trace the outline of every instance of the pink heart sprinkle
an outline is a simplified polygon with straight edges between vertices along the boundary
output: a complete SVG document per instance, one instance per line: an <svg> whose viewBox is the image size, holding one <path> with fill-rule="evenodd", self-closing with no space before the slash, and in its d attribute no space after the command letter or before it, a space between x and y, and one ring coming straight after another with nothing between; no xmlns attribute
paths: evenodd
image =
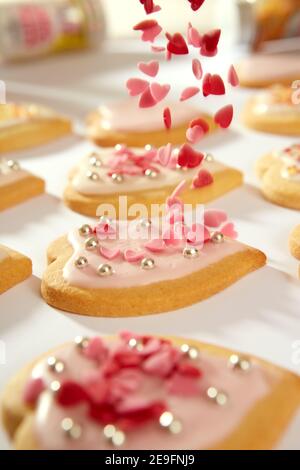
<svg viewBox="0 0 300 470"><path fill-rule="evenodd" d="M148 87L149 86L149 82L148 81L137 78L132 78L127 81L126 86L128 90L130 96L135 96L139 95L145 91Z"/></svg>
<svg viewBox="0 0 300 470"><path fill-rule="evenodd" d="M192 63L192 67L193 73L196 79L201 80L203 75L203 71L202 68L201 63L198 59L194 59Z"/></svg>
<svg viewBox="0 0 300 470"><path fill-rule="evenodd" d="M233 87L237 87L238 86L240 82L239 83L239 78L235 69L233 65L231 65L229 69L228 76L228 83L232 85Z"/></svg>
<svg viewBox="0 0 300 470"><path fill-rule="evenodd" d="M153 43L158 35L160 34L162 30L161 26L157 24L157 25L152 26L151 28L146 28L148 29L144 30L141 37L142 41L146 42L150 42Z"/></svg>
<svg viewBox="0 0 300 470"><path fill-rule="evenodd" d="M164 251L166 247L164 241L160 239L153 239L145 244L144 247L150 251L156 253L158 253Z"/></svg>
<svg viewBox="0 0 300 470"><path fill-rule="evenodd" d="M186 136L188 141L194 144L195 144L201 140L205 134L202 127L200 126L195 126L191 128L189 128L187 129Z"/></svg>
<svg viewBox="0 0 300 470"><path fill-rule="evenodd" d="M201 47L201 37L197 29L193 27L191 23L189 23L188 28L187 36L188 42L188 44L192 45L193 47L197 48Z"/></svg>
<svg viewBox="0 0 300 470"><path fill-rule="evenodd" d="M120 250L118 248L114 249L109 249L103 246L101 246L99 252L100 250L100 254L105 258L109 260L112 260L116 258L120 254Z"/></svg>
<svg viewBox="0 0 300 470"><path fill-rule="evenodd" d="M152 95L154 99L157 103L165 99L169 92L171 87L170 86L169 84L161 85L155 82L150 85L150 90Z"/></svg>
<svg viewBox="0 0 300 470"><path fill-rule="evenodd" d="M217 210L210 209L212 210L206 210L204 216L204 221L205 225L209 227L216 228L227 221L228 217L225 211Z"/></svg>
<svg viewBox="0 0 300 470"><path fill-rule="evenodd" d="M165 146L159 148L157 156L159 161L162 166L168 166L172 153L172 148L173 150L172 143L171 145L170 143Z"/></svg>
<svg viewBox="0 0 300 470"><path fill-rule="evenodd" d="M134 263L140 261L144 258L145 258L145 253L141 252L137 252L133 250L129 249L126 249L124 253L124 258L127 262L132 263Z"/></svg>
<svg viewBox="0 0 300 470"><path fill-rule="evenodd" d="M155 46L151 46L151 50L156 53L164 52L165 51L165 47Z"/></svg>
<svg viewBox="0 0 300 470"><path fill-rule="evenodd" d="M197 87L186 87L181 94L180 101L184 101L187 100L191 98L200 92L200 89Z"/></svg>
<svg viewBox="0 0 300 470"><path fill-rule="evenodd" d="M159 62L155 60L154 60L147 63L141 62L138 63L138 67L140 71L147 75L154 77L158 74L159 68Z"/></svg>
<svg viewBox="0 0 300 470"><path fill-rule="evenodd" d="M235 230L234 224L232 223L228 223L221 229L221 233L225 236L230 238L235 239L238 237L238 233Z"/></svg>
<svg viewBox="0 0 300 470"><path fill-rule="evenodd" d="M149 108L154 106L158 103L157 102L154 98L150 90L150 87L146 89L141 96L139 102L139 107L142 108Z"/></svg>
<svg viewBox="0 0 300 470"><path fill-rule="evenodd" d="M209 185L213 183L214 179L211 173L208 171L204 169L201 169L198 174L193 181L192 186L195 189L201 188Z"/></svg>

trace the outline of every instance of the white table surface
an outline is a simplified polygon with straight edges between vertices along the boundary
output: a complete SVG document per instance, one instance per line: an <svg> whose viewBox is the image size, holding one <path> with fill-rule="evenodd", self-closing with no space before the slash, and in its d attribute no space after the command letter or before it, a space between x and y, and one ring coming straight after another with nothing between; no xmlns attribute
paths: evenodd
<svg viewBox="0 0 300 470"><path fill-rule="evenodd" d="M87 219L65 208L61 200L61 196L69 169L93 145L79 137L69 137L51 145L11 155L18 158L22 165L47 180L47 194L0 214L0 242L20 251L32 258L34 275L28 280L0 296L0 340L5 343L6 361L0 367L0 388L24 364L53 346L80 334L102 333L111 334L123 329L147 333L171 334L204 340L257 355L300 374L300 362L293 346L300 338L300 284L296 277L297 263L289 253L287 243L289 231L300 222L299 212L278 207L267 202L261 197L253 169L256 158L273 149L279 149L296 141L285 137L264 135L244 129L236 118L231 130L214 135L201 143L201 149L212 152L219 160L242 170L245 174L245 185L210 205L227 211L237 225L240 240L263 250L268 255L268 266L248 276L223 292L199 304L173 312L141 318L115 319L88 318L64 313L49 307L39 295L40 281L45 265L45 251L50 242ZM21 65L1 65L0 79L6 81L8 100L20 99L48 104L76 119L80 130L86 112L100 103L125 96L123 84L133 74L136 62L149 57L140 44L124 41L107 44L102 54L95 52L63 56ZM186 83L189 65L186 59L182 59L179 67L176 61L169 63L162 73L165 77L176 76L176 96ZM281 443L281 448L300 449L300 413ZM239 89L231 93L229 100L235 103L237 115L251 92ZM228 53L217 60L223 69L234 60ZM208 99L203 106L209 109L222 105L220 100ZM0 449L10 448L6 437L0 433Z"/></svg>

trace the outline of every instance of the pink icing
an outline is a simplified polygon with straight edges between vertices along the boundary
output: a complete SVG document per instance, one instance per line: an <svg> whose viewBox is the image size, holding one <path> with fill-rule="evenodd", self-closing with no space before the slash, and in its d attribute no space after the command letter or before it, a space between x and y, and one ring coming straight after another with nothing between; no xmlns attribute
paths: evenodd
<svg viewBox="0 0 300 470"><path fill-rule="evenodd" d="M129 100L100 107L99 110L101 114L101 127L107 130L126 132L148 132L160 130L164 131L164 126L162 116L166 103L158 103L155 107L148 109L140 109L135 98L130 98ZM187 123L201 114L200 110L185 103L167 103L171 111L173 127L178 127Z"/></svg>
<svg viewBox="0 0 300 470"><path fill-rule="evenodd" d="M153 402L165 403L166 407L182 425L181 433L175 435L159 426L157 418L141 424L132 426L125 431L126 439L121 449L203 449L217 445L234 431L251 408L269 393L270 388L277 380L276 375L268 373L255 364L246 373L228 368L226 358L217 357L202 351L196 359L187 359L177 348L148 337L147 345L140 353L136 352L127 357L140 357L138 369L127 369L121 374L114 372L110 382L106 382L110 389L110 400L119 400L118 408L120 413L136 412L141 415L146 404ZM103 424L89 417L86 398L80 405L67 406L60 404L53 394L46 390L40 394L36 409L34 431L39 448L44 449L113 449L111 445L103 436ZM127 341L125 337L108 342L94 338L85 351L71 344L57 348L53 355L64 364L64 371L58 374L50 370L45 360L37 364L32 373L32 379L48 386L53 380L58 380L62 383L95 384L89 392L92 400L104 400L105 382L99 387L95 386L97 382L107 368L110 356L120 350L124 361L128 351ZM80 425L82 432L79 439L69 439L61 430L61 421L67 417L72 418L75 423ZM228 397L228 404L223 407L209 401L205 391L212 386L226 393ZM171 372L176 363L177 371Z"/></svg>
<svg viewBox="0 0 300 470"><path fill-rule="evenodd" d="M107 257L103 257L98 250L92 252L85 249L85 238L80 236L78 230L70 231L68 239L74 251L63 270L63 277L68 284L85 288L121 288L143 285L181 278L220 261L226 257L248 249L245 245L233 240L227 239L222 244L207 243L201 248L199 257L187 260L182 253L183 249L181 240L177 244L168 242L164 251L146 248L147 244L153 239L145 237L147 229L139 230L138 222L134 221L129 225L132 239L116 240L107 239L100 242L101 246L113 250L117 248L123 251L128 250L132 253L145 253L146 257L153 259L155 263L155 268L151 270L143 270L138 263L129 263L120 256L109 261L109 265L113 268L114 274L107 277L101 277L97 275L97 269L100 264L107 263ZM81 256L88 258L89 266L83 269L77 269L74 263ZM167 234L169 239L169 231Z"/></svg>
<svg viewBox="0 0 300 470"><path fill-rule="evenodd" d="M247 58L239 64L239 73L249 80L250 79L254 81L276 80L287 77L295 77L300 76L300 59L299 54L283 54L261 55L254 55Z"/></svg>
<svg viewBox="0 0 300 470"><path fill-rule="evenodd" d="M121 162L122 157L120 154L120 162L118 166L125 172L122 183L117 185L112 179L110 175L114 172L118 172L117 163L113 167L111 162L116 162L116 152L115 148L101 149L97 153L102 163L101 167L95 168L90 165L90 156L85 156L76 168L72 175L71 183L73 187L77 192L88 195L124 193L138 191L155 190L165 187L178 185L182 179L183 174L173 163L172 159L178 151L175 149L172 153L172 147L168 145L158 150L158 156L153 163L149 161L149 167L154 166L157 174L156 178L149 178L144 175L141 168L137 168L128 162ZM201 168L205 169L214 174L225 170L226 166L216 161L203 161ZM199 167L186 170L184 174L186 179L192 181L199 171ZM99 180L93 181L87 177L88 171L93 171L99 176ZM138 156L146 155L145 149L134 148L129 150L134 152Z"/></svg>
<svg viewBox="0 0 300 470"><path fill-rule="evenodd" d="M25 171L21 169L12 169L7 165L7 161L4 159L0 159L0 187L1 187L12 184L22 179L27 177L29 174Z"/></svg>

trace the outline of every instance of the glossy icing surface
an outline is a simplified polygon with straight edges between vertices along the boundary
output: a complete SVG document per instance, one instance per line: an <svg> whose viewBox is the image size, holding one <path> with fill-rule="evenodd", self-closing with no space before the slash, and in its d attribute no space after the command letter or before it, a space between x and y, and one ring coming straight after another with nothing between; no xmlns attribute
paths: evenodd
<svg viewBox="0 0 300 470"><path fill-rule="evenodd" d="M239 73L248 80L259 81L274 80L286 77L294 77L296 78L300 76L300 59L299 54L295 53L296 54L275 54L269 55L261 54L253 55L247 58L239 64Z"/></svg>
<svg viewBox="0 0 300 470"><path fill-rule="evenodd" d="M114 148L99 150L95 156L86 155L72 173L71 180L72 187L78 192L87 195L91 195L124 193L138 191L154 190L169 186L175 186L180 183L184 174L185 179L193 180L199 171L199 168L187 169L184 172L173 165L172 167L161 165L157 158L150 159L148 167L154 169L156 177L147 177L143 168L131 161L121 162L122 156L118 156ZM226 167L220 163L215 161L204 161L201 167L213 174L226 169ZM123 175L123 180L121 184L116 184L111 176L114 172ZM150 152L144 149L131 149L136 156L150 155ZM96 168L92 163L96 157L101 166ZM89 175L91 171L96 174L97 180L90 179Z"/></svg>
<svg viewBox="0 0 300 470"><path fill-rule="evenodd" d="M274 87L260 93L256 96L253 102L253 113L260 115L294 115L298 118L300 115L300 104L296 104L292 102L292 91L290 88L279 86L274 86Z"/></svg>
<svg viewBox="0 0 300 470"><path fill-rule="evenodd" d="M180 278L193 273L221 260L226 257L247 250L246 246L236 241L226 238L223 243L215 244L209 241L199 248L199 256L190 260L183 256L183 249L187 246L186 239L179 240L179 244L172 244L165 246L161 252L154 252L146 247L149 242L154 239L161 239L161 230L157 227L157 235L153 235L152 230L156 230L155 223L151 224L151 230L147 228L141 228L139 221L128 222L128 231L126 230L114 239L105 238L99 240L99 245L94 251L86 250L85 243L87 238L80 235L78 229L71 231L68 236L68 240L73 249L73 253L63 269L63 277L68 284L84 288L119 288L139 286ZM109 263L113 270L113 275L101 278L97 273L97 268L104 263ZM142 258L151 258L155 263L154 269L148 270L142 269L140 264ZM117 251L119 255L108 261L99 251L103 248L112 252ZM85 257L88 261L88 266L83 269L76 268L75 262L80 257ZM136 254L139 258L134 262L128 262L125 255L128 251ZM124 227L121 221L117 227Z"/></svg>
<svg viewBox="0 0 300 470"><path fill-rule="evenodd" d="M282 169L282 174L283 178L300 183L300 144L296 144L292 146L283 150L283 151L275 153L274 156L281 159L285 167Z"/></svg>
<svg viewBox="0 0 300 470"><path fill-rule="evenodd" d="M111 341L92 339L93 346L85 351L73 343L58 348L52 354L56 360L63 363L64 369L60 374L50 369L46 359L39 362L32 372L32 380L42 379L44 390L37 398L34 426L34 435L40 449L112 449L116 447L103 434L104 425L112 422L124 432L125 440L119 449L201 449L215 446L230 435L259 400L264 399L278 379L253 362L248 370L237 370L228 366L228 358L221 358L200 350L193 359L189 358L177 347L168 342L163 343L152 337L147 337L146 343L138 337L127 333ZM167 428L160 426L158 418L154 412L148 420L144 409L154 403L163 403L165 408L181 423L179 433L173 433ZM49 391L49 385L57 380L64 387L64 383L75 383L85 388L89 395L80 402L72 405L74 398L64 390L64 400L54 393ZM134 356L138 365L132 368L120 366L107 376L108 366L117 356L119 360ZM79 436L72 438L63 431L61 424L64 418L71 418L80 428ZM228 399L222 407L208 398L207 391L209 387L214 387L225 394ZM138 338L140 349L135 350L131 347L129 338ZM102 408L115 410L109 419L101 414ZM139 422L135 422L136 413L144 418ZM168 370L161 371L167 364ZM129 416L132 423L129 427ZM127 415L127 420L121 420ZM99 351L98 359L95 354ZM67 398L69 405L65 405Z"/></svg>
<svg viewBox="0 0 300 470"><path fill-rule="evenodd" d="M0 187L1 187L12 184L28 176L28 172L21 169L16 162L15 163L14 161L15 165L11 165L9 164L13 161L2 159L0 157Z"/></svg>
<svg viewBox="0 0 300 470"><path fill-rule="evenodd" d="M100 117L99 126L105 130L111 131L130 132L148 132L160 130L165 130L162 116L164 108L168 106L171 110L173 127L178 127L187 123L202 114L200 110L185 103L159 103L154 108L144 109L139 108L137 99L132 98L119 103L113 103L109 105L101 106L98 110Z"/></svg>

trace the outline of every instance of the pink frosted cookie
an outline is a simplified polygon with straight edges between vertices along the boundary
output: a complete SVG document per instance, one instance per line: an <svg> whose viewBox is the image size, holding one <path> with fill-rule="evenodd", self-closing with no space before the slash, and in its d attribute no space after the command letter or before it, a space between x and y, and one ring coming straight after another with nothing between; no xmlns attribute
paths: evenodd
<svg viewBox="0 0 300 470"><path fill-rule="evenodd" d="M294 81L300 79L300 60L299 53L283 53L281 54L257 54L244 58L237 66L237 70L241 86L255 88L264 88L272 85L279 84L291 86Z"/></svg>
<svg viewBox="0 0 300 470"><path fill-rule="evenodd" d="M178 195L184 190L184 181L167 200L165 207L165 215L162 219L156 218L151 219L139 218L127 223L113 221L103 215L96 225L84 225L71 231L68 235L61 238L50 245L48 252L48 260L49 264L42 281L42 295L49 304L66 311L95 316L132 316L170 311L198 302L224 289L248 273L264 265L266 259L263 253L234 240L237 235L225 212L210 210L191 220L192 213L185 214L183 204Z"/></svg>
<svg viewBox="0 0 300 470"><path fill-rule="evenodd" d="M242 184L243 178L242 173L215 160L212 155L200 153L187 144L179 149L173 148L170 144L158 149L148 146L142 149L119 146L103 149L85 156L79 164L71 171L68 184L64 193L64 202L74 211L93 217L102 215L102 212L97 211L100 205L112 204L116 209L116 216L121 219L127 218L127 214L121 214L119 196L126 196L130 204L142 204L150 211L152 204L163 204L168 196L182 180L183 176L187 181L187 186L182 196L184 202L194 205L211 201Z"/></svg>
<svg viewBox="0 0 300 470"><path fill-rule="evenodd" d="M278 152L273 152L262 157L258 161L256 165L256 171L261 183L262 192L267 199L276 204L286 207L300 210L300 144L295 144Z"/></svg>
<svg viewBox="0 0 300 470"><path fill-rule="evenodd" d="M269 133L296 136L300 136L300 93L294 90L290 87L279 86L275 86L257 94L249 100L243 112L242 118L245 125L256 130Z"/></svg>
<svg viewBox="0 0 300 470"><path fill-rule="evenodd" d="M197 108L190 105L184 102L172 103L158 103L155 107L143 109L139 108L138 103L133 97L120 103L113 103L109 105L99 107L97 111L93 112L88 116L87 125L87 134L96 144L106 147L113 147L118 144L125 144L132 147L143 147L149 144L158 147L164 145L169 142L175 145L183 144L186 140L186 132L191 121L200 117L205 119L211 131L216 127L213 118ZM163 112L166 107L170 108L172 119L172 127L168 130L164 127Z"/></svg>
<svg viewBox="0 0 300 470"><path fill-rule="evenodd" d="M91 338L77 337L74 342L57 347L20 371L6 386L2 400L2 414L4 425L12 440L14 448L21 450L84 450L195 449L252 449L273 449L299 408L300 402L300 380L298 376L256 358L242 355L232 351L190 340L144 336L124 332L113 338L95 337Z"/></svg>
<svg viewBox="0 0 300 470"><path fill-rule="evenodd" d="M41 178L37 177L22 169L17 161L0 158L0 211L4 210L43 193L45 189L45 183Z"/></svg>
<svg viewBox="0 0 300 470"><path fill-rule="evenodd" d="M0 294L1 294L17 284L18 284L26 279L31 276L32 272L32 264L30 259L23 255L5 246L0 245Z"/></svg>

